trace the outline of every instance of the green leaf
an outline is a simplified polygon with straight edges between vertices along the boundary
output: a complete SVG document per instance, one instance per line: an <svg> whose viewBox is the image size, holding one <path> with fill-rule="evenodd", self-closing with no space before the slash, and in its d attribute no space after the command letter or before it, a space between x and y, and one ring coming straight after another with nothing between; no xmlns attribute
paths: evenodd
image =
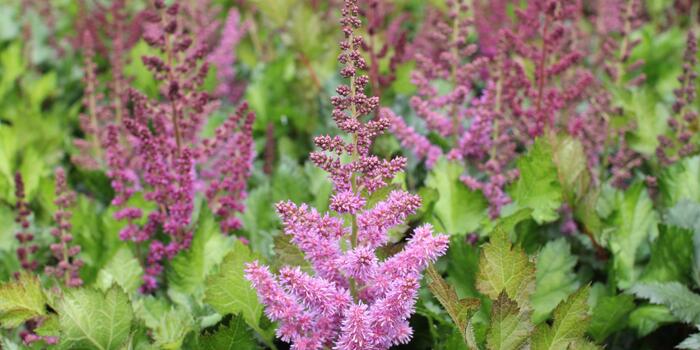
<svg viewBox="0 0 700 350"><path fill-rule="evenodd" d="M295 245L291 241L292 235L280 234L274 238L274 251L277 259L275 259L273 267L277 270L284 266L295 266L299 267L306 272L312 272L311 264L306 260L302 251Z"/></svg>
<svg viewBox="0 0 700 350"><path fill-rule="evenodd" d="M577 258L571 254L571 248L563 237L557 240L548 242L537 257L536 268L536 284L535 291L531 299L534 310L533 315L533 322L539 323L547 319L552 310L562 301L572 293L576 291L579 286L576 276L573 270L577 262Z"/></svg>
<svg viewBox="0 0 700 350"><path fill-rule="evenodd" d="M677 349L698 350L700 350L700 333L696 333L689 336L676 346Z"/></svg>
<svg viewBox="0 0 700 350"><path fill-rule="evenodd" d="M66 349L97 349L102 350L121 349L129 337L132 325L133 313L128 297L120 287L114 286L105 292L90 288L72 289L66 290L63 298L59 301L57 310L60 318L60 345Z"/></svg>
<svg viewBox="0 0 700 350"><path fill-rule="evenodd" d="M97 278L97 284L101 289L106 290L110 288L115 283L121 287L129 294L133 293L141 285L143 270L138 260L133 255L131 251L128 247L121 247L116 253L108 262L104 268L99 271Z"/></svg>
<svg viewBox="0 0 700 350"><path fill-rule="evenodd" d="M31 318L47 314L45 305L47 301L41 287L39 279L35 276L25 273L21 273L19 280L3 283L0 287L0 325L5 328L15 328Z"/></svg>
<svg viewBox="0 0 700 350"><path fill-rule="evenodd" d="M649 304L651 305L644 305L639 307L630 313L628 323L630 327L636 330L639 337L644 337L653 332L664 324L676 322L677 320L666 306Z"/></svg>
<svg viewBox="0 0 700 350"><path fill-rule="evenodd" d="M665 167L662 171L659 177L659 189L666 207L671 207L684 199L696 202L700 202L700 156L695 156L691 158L686 158L669 167Z"/></svg>
<svg viewBox="0 0 700 350"><path fill-rule="evenodd" d="M203 335L200 340L201 350L251 350L259 348L254 339L248 330L243 319L237 316L232 318L228 324L219 328L216 332Z"/></svg>
<svg viewBox="0 0 700 350"><path fill-rule="evenodd" d="M440 274L433 265L429 265L426 270L426 274L429 279L428 287L433 294L443 306L450 316L464 339L466 339L469 316L479 307L480 301L475 298L468 298L460 299L453 287L446 283Z"/></svg>
<svg viewBox="0 0 700 350"><path fill-rule="evenodd" d="M163 299L156 299L152 297L147 297L138 301L134 307L136 316L143 321L146 326L150 331L151 337L155 340L154 344L161 349L180 349L187 334L193 330L194 322L189 312L185 308L170 305Z"/></svg>
<svg viewBox="0 0 700 350"><path fill-rule="evenodd" d="M581 340L587 327L589 320L587 298L588 300L589 287L584 287L569 297L554 310L553 317L554 320L551 326L545 323L538 325L532 338L531 350L567 350L571 344Z"/></svg>
<svg viewBox="0 0 700 350"><path fill-rule="evenodd" d="M673 315L685 322L692 324L700 324L700 295L694 293L680 283L676 282L669 282L663 283L654 282L650 283L639 283L633 286L630 291L639 297L647 299L652 303L667 306Z"/></svg>
<svg viewBox="0 0 700 350"><path fill-rule="evenodd" d="M617 295L615 296L606 296L600 297L592 311L591 322L588 329L589 334L598 342L602 342L610 335L624 328L627 324L628 317L630 313L635 307L634 298L630 295Z"/></svg>
<svg viewBox="0 0 700 350"><path fill-rule="evenodd" d="M693 232L693 257L692 276L697 286L700 286L700 219L700 204L689 200L680 200L674 207L670 209L665 219L668 224L690 230Z"/></svg>
<svg viewBox="0 0 700 350"><path fill-rule="evenodd" d="M176 291L188 294L194 294L197 299L200 299L203 292L205 279L215 266L219 264L230 249L232 244L232 239L220 233L219 228L211 212L205 204L201 210L196 230L190 248L178 254L172 261L167 276L170 287Z"/></svg>
<svg viewBox="0 0 700 350"><path fill-rule="evenodd" d="M649 238L657 236L657 215L653 208L653 204L641 183L635 183L622 194L617 192L615 200L615 210L609 221L609 247L613 255L613 267L619 288L626 289L636 281L639 273L635 268L636 257L640 248Z"/></svg>
<svg viewBox="0 0 700 350"><path fill-rule="evenodd" d="M493 305L491 312L491 325L487 334L486 342L488 350L513 350L520 349L523 344L528 338L535 327L530 320L531 316L529 312L520 312L517 304L509 299L503 291Z"/></svg>
<svg viewBox="0 0 700 350"><path fill-rule="evenodd" d="M676 281L684 283L690 282L693 260L693 232L689 230L672 226L659 225L659 236L653 243L651 250L651 259L639 280L646 282L653 282L651 281L663 282Z"/></svg>
<svg viewBox="0 0 700 350"><path fill-rule="evenodd" d="M479 228L481 222L486 216L487 203L482 194L476 191L472 191L459 180L464 171L463 167L457 163L447 161L444 157L439 160L426 179L426 186L438 191L439 197L434 207L434 218L433 222L440 230L449 234L459 234L463 235L474 231Z"/></svg>
<svg viewBox="0 0 700 350"><path fill-rule="evenodd" d="M512 186L509 192L512 198L518 206L522 207L533 208L532 217L538 224L555 221L558 217L558 211L562 202L562 189L557 177L557 169L553 161L553 153L551 145L543 138L538 138L527 155L520 157L517 162L517 167L520 171L520 175L517 182Z"/></svg>
<svg viewBox="0 0 700 350"><path fill-rule="evenodd" d="M476 282L479 266L479 247L469 244L462 236L452 236L450 240L449 250L445 259L448 265L447 270L447 280L456 290L459 296L479 297L480 295L476 288Z"/></svg>
<svg viewBox="0 0 700 350"><path fill-rule="evenodd" d="M230 314L240 314L246 322L252 327L257 327L263 308L259 302L257 296L256 291L251 287L250 283L244 276L245 263L256 260L256 256L251 252L249 248L239 241L236 241L232 250L224 259L220 266L220 270L207 279L205 297L204 301L211 306L219 313L223 315Z"/></svg>
<svg viewBox="0 0 700 350"><path fill-rule="evenodd" d="M479 262L479 271L477 281L477 290L493 299L497 299L504 289L509 298L517 302L520 309L524 311L530 309L530 298L535 286L535 267L521 248L513 246L504 230L499 227L492 232L490 242L483 246Z"/></svg>
<svg viewBox="0 0 700 350"><path fill-rule="evenodd" d="M554 150L554 163L556 164L558 176L560 182L566 199L571 202L580 199L588 193L590 182L590 175L588 161L583 145L578 139L568 136L559 139Z"/></svg>

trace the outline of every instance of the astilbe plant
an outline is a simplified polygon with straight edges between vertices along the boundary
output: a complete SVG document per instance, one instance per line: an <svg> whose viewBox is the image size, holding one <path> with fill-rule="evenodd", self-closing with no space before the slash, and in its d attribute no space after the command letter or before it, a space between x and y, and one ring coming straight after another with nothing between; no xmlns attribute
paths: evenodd
<svg viewBox="0 0 700 350"><path fill-rule="evenodd" d="M45 267L45 272L48 276L52 276L59 280L67 287L76 287L81 286L83 282L79 275L79 269L83 265L83 261L77 257L81 250L80 245L72 245L73 237L71 233L72 226L71 221L72 213L69 208L74 205L76 198L76 194L68 188L65 172L62 168L58 168L55 173L56 197L54 203L57 209L53 217L56 227L51 230L51 234L57 241L50 245L50 249L56 262L54 266L49 265Z"/></svg>
<svg viewBox="0 0 700 350"><path fill-rule="evenodd" d="M239 12L235 7L229 10L228 15L221 32L220 39L217 46L208 56L208 61L216 67L218 84L216 90L217 97L224 99L232 103L238 102L244 90L244 86L241 82L236 80L236 71L234 65L236 60L235 49L245 34L247 30L248 25L241 22L241 17Z"/></svg>
<svg viewBox="0 0 700 350"><path fill-rule="evenodd" d="M661 165L669 165L684 157L690 156L697 153L699 149L696 136L700 130L700 120L697 112L692 106L696 99L697 61L697 37L691 29L687 36L682 73L678 79L680 87L674 90L675 100L672 107L673 113L667 121L672 136L662 135L658 136L659 144L656 153Z"/></svg>
<svg viewBox="0 0 700 350"><path fill-rule="evenodd" d="M371 114L378 106L380 99L364 95L370 78L359 73L368 67L360 52L364 40L354 32L361 24L357 0L346 0L342 11L343 39L339 61L344 65L340 74L351 82L336 89L338 96L332 98L333 118L340 129L351 135L350 142L339 136L319 136L314 141L321 150L311 154L311 160L329 174L334 186L329 208L337 214L322 214L304 204L298 205L291 202L278 203L277 210L284 225L284 231L306 256L316 274L311 275L296 267L284 266L276 276L267 267L256 261L247 265L246 278L251 281L271 320L279 322L278 337L292 344L292 349L321 349L328 346L337 349L386 349L393 345L407 343L413 333L407 321L414 309L422 270L446 252L449 239L444 235L434 236L429 225L417 227L401 252L380 261L376 250L389 242L388 230L400 224L420 207L420 197L401 190L391 190L387 198L368 208L368 196L387 186L387 182L405 166L405 158L383 160L369 153L372 139L390 127L390 120L380 114L379 118L364 123L363 117Z"/></svg>
<svg viewBox="0 0 700 350"><path fill-rule="evenodd" d="M543 0L527 2L526 8L517 10L515 22L502 28L499 33L500 41L496 48L486 48L477 53L477 46L468 44L468 30L476 24L464 16L468 8L463 1L450 1L451 9L446 20L437 21L426 29L433 32L435 51L431 58L418 58L419 65L413 79L418 88L418 96L412 97L411 104L417 115L425 120L427 128L448 139L448 143L452 148L446 154L449 159L463 160L474 167L476 173L465 174L461 180L473 190L481 190L490 203L489 213L494 218L511 200L505 192L505 187L519 176L513 165L518 150L527 148L536 137L559 132L576 133L569 126L570 121L578 117L577 109L587 98L586 90L595 81L591 72L579 66L585 54L574 45L576 33L574 25L582 9L577 2ZM443 153L442 149L407 125L400 117L393 116L394 130L404 146L412 150L430 168ZM451 91L444 95L437 95L437 86L444 81L450 82ZM531 77L526 74L527 66L535 67Z"/></svg>
<svg viewBox="0 0 700 350"><path fill-rule="evenodd" d="M126 221L126 226L118 233L121 239L149 246L142 292L153 291L157 286L157 278L163 270L162 262L189 247L192 237L192 217L197 194L205 196L208 204L217 215L223 232L229 233L242 227L236 215L243 210L247 179L251 172L253 156L252 127L254 114L248 112L247 104L242 103L236 112L220 125L211 139L203 139L200 135L208 116L218 106L207 93L201 90L209 65L205 60L209 50L206 38L192 39L185 28L178 3L166 7L163 1L155 1L155 7L144 14L145 26L144 39L159 55L145 56L141 59L159 83L161 98L152 99L132 88L125 88L125 100L131 107L118 118L107 118L115 114L116 108L101 112L96 110L101 107L93 99L97 82L90 60L91 52L87 52L88 111L95 118L86 118L83 127L101 153L97 159L103 162L115 193L111 204L119 208L115 215L116 219ZM139 193L154 209L135 205L129 200ZM113 98L121 99L117 92Z"/></svg>
<svg viewBox="0 0 700 350"><path fill-rule="evenodd" d="M14 179L15 183L15 194L16 202L15 206L16 212L15 222L21 227L15 236L19 243L16 253L22 269L32 271L38 269L38 262L33 255L38 251L38 246L34 241L34 235L30 230L29 216L31 215L31 211L25 197L24 183L21 174L17 172Z"/></svg>

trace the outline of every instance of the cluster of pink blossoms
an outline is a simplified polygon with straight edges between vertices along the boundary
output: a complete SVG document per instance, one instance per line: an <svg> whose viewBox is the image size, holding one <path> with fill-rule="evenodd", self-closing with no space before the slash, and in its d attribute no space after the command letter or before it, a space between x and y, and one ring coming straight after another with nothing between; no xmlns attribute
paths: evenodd
<svg viewBox="0 0 700 350"><path fill-rule="evenodd" d="M236 112L220 125L212 139L202 139L201 131L209 116L219 105L201 89L209 70L208 56L220 67L222 86L231 86L236 71L225 71L235 60L223 50L232 50L236 40L223 42L220 50L210 55L209 41L214 36L211 29L203 29L196 41L188 34L194 31L186 25L197 22L197 10L187 6L183 12L177 2L167 6L163 0L155 0L153 9L142 11L144 40L161 54L157 56L143 56L142 61L159 83L160 98L150 98L144 93L125 86L121 90L114 84L111 92L116 104L105 106L99 103L103 98L98 92L91 51L87 50L86 95L88 114L83 119L83 128L90 137L81 145L95 144L95 161L89 164L105 168L115 193L111 204L119 208L114 217L127 223L119 234L121 239L149 246L142 291L149 292L157 288L157 279L163 270L162 262L190 246L192 238L192 215L198 195L203 195L218 218L222 232L230 233L241 228L242 224L237 214L243 211L248 177L251 173L254 154L252 131L254 116L242 102ZM130 199L139 194L152 205L153 210L131 204ZM222 35L229 35L240 22L234 11ZM115 82L121 73L115 71ZM124 108L128 101L130 108Z"/></svg>
<svg viewBox="0 0 700 350"><path fill-rule="evenodd" d="M593 81L593 75L585 69L574 69L583 56L583 52L574 46L576 30L572 24L581 12L580 3L557 0L543 0L529 1L526 8L517 10L517 20L513 23L502 22L497 45L491 35L480 36L479 46L468 43L469 29L475 26L481 35L484 18L479 17L489 6L480 2L476 4L478 14L472 21L465 0L450 0L448 13L426 22L425 35L434 39L433 50L417 57L417 69L412 76L418 95L411 98L411 106L429 131L448 139L452 149L445 153L449 159L466 161L474 169L462 177L464 184L472 189L481 191L490 203L490 215L496 218L502 207L511 201L505 191L506 186L517 178L518 174L512 163L519 149L525 149L534 139L549 130L567 129L571 120L578 118L577 108L587 96L586 91ZM402 143L431 169L444 150L430 141L389 110L384 111L392 121L392 130ZM505 7L505 1L491 3L496 17ZM525 61L535 67L532 77L527 75ZM448 82L452 89L445 93L438 88Z"/></svg>
<svg viewBox="0 0 700 350"><path fill-rule="evenodd" d="M408 342L413 334L407 320L413 312L422 271L447 250L448 236L434 235L429 224L415 229L402 251L382 261L378 259L376 250L389 242L388 231L406 220L420 205L420 197L400 190L393 190L386 199L368 209L366 197L386 185L405 165L404 157L385 161L369 153L373 139L390 127L391 121L383 114L365 123L362 118L373 113L379 105L378 98L364 95L370 78L359 73L368 67L360 52L364 40L354 32L361 24L358 14L357 0L345 0L342 22L345 38L340 44L342 52L338 60L344 65L340 74L351 82L336 89L338 96L332 98L333 118L340 129L351 135L352 142L338 136L319 136L314 141L321 150L311 154L311 161L330 174L335 190L329 207L337 214L322 214L304 204L299 205L289 202L278 203L277 210L284 225L284 232L292 237L291 241L301 249L316 274L311 275L295 267L283 267L276 276L266 267L254 261L247 266L246 277L257 291L269 319L279 322L278 337L292 344L292 349L386 349L391 346Z"/></svg>

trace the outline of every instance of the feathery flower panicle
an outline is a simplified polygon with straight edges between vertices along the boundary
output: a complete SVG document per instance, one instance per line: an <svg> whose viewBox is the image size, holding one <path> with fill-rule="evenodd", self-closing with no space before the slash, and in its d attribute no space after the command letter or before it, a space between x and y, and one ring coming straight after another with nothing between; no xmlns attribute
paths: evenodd
<svg viewBox="0 0 700 350"><path fill-rule="evenodd" d="M697 111L692 107L696 99L697 62L697 36L691 29L687 34L686 49L682 72L678 79L681 86L674 90L675 100L673 108L674 115L670 116L667 122L672 136L662 135L658 136L659 144L656 153L659 160L663 165L669 165L684 157L698 153L699 148L696 136L700 130L700 121Z"/></svg>
<svg viewBox="0 0 700 350"><path fill-rule="evenodd" d="M474 22L479 41L479 46L480 54L487 57L494 57L498 52L499 40L499 32L510 25L510 20L507 13L507 7L514 1L510 0L479 0L473 2L475 16L474 17Z"/></svg>
<svg viewBox="0 0 700 350"><path fill-rule="evenodd" d="M216 95L232 103L236 103L242 96L244 89L242 82L236 80L236 71L234 66L236 62L235 50L247 30L249 24L241 22L240 14L236 8L230 8L228 15L221 32L220 40L216 48L208 55L207 60L217 68L216 72L218 83L216 90Z"/></svg>
<svg viewBox="0 0 700 350"><path fill-rule="evenodd" d="M72 216L70 208L75 204L76 194L68 188L65 173L62 168L58 168L55 173L56 191L56 198L54 202L57 208L53 216L56 226L51 232L51 235L55 237L57 242L50 245L50 249L54 257L57 261L56 266L46 266L45 271L47 275L55 277L68 287L76 287L81 286L83 282L79 275L79 270L83 263L76 255L81 251L80 246L71 244L73 237L70 231L72 227L70 220Z"/></svg>
<svg viewBox="0 0 700 350"><path fill-rule="evenodd" d="M405 158L383 160L369 153L373 139L390 127L391 121L385 113L379 113L377 118L367 122L362 119L374 113L379 103L378 98L364 95L370 78L360 73L368 67L360 52L364 42L354 31L361 25L357 0L345 0L341 21L345 38L340 44L342 51L338 60L344 65L340 74L351 82L336 89L338 96L332 97L333 117L340 129L351 135L351 142L341 137L319 136L314 141L321 150L311 154L311 161L328 172L334 186L330 207L335 214L322 214L304 204L299 205L289 202L278 203L277 210L284 227L284 233L291 236L291 242L298 246L310 263L315 273L311 275L292 267L283 267L276 277L267 267L254 262L247 265L246 277L257 291L268 318L279 323L277 337L292 344L292 349L387 349L391 346L408 342L413 334L407 320L413 312L423 269L447 251L448 236L434 235L429 225L416 229L403 251L383 261L378 260L375 250L388 242L388 231L414 213L420 205L419 197L397 189L373 207L369 207L365 196L384 187L405 164Z"/></svg>
<svg viewBox="0 0 700 350"><path fill-rule="evenodd" d="M395 80L398 66L409 58L408 45L408 31L402 28L402 24L410 19L410 14L406 12L401 12L392 17L396 10L391 2L379 0L359 0L360 13L367 19L367 33L368 39L363 47L369 55L369 66L368 71L370 79L370 85L374 90L375 95L380 96L383 89L390 86ZM385 73L381 69L381 60L388 59L388 69Z"/></svg>
<svg viewBox="0 0 700 350"><path fill-rule="evenodd" d="M160 98L152 99L134 89L127 89L127 98L132 107L122 121L106 126L104 140L105 160L115 193L112 204L120 208L114 218L128 222L119 234L121 239L149 246L146 262L142 292L149 292L157 288L157 278L163 272L162 262L189 247L193 237L192 222L196 193L201 192L220 221L221 231L228 233L241 228L241 221L235 216L244 209L243 202L246 196L246 184L251 172L254 153L252 135L253 114L243 102L236 112L220 125L211 139L201 139L200 132L207 118L218 105L201 87L208 72L208 63L204 61L209 50L205 40L201 38L195 43L190 35L194 10L186 16L181 13L178 3L167 6L163 1L155 0L153 9L147 11L144 38L149 45L161 52L160 56L142 56L142 61L160 84ZM155 204L156 209L149 212L129 205L129 199L137 193L142 193L144 199ZM154 236L161 230L167 237L163 240Z"/></svg>
<svg viewBox="0 0 700 350"><path fill-rule="evenodd" d="M507 106L513 114L521 133L532 138L543 135L546 129L554 130L559 127L566 127L566 116L578 106L586 95L586 90L594 81L592 73L582 68L575 69L585 53L573 46L576 29L574 25L581 12L580 1L544 0L529 1L526 9L517 11L518 18L513 29L504 29L506 44L504 48L514 55L506 56L515 74L521 75L525 73L525 68L519 58L535 66L533 79L523 76L518 80L519 84L514 86L518 91L505 101Z"/></svg>
<svg viewBox="0 0 700 350"><path fill-rule="evenodd" d="M19 245L16 251L22 269L32 271L38 269L38 262L33 255L38 251L38 245L34 243L34 236L30 231L30 225L29 218L31 211L25 197L24 183L20 173L16 172L14 176L16 205L15 204L16 215L15 222L20 225L20 229L15 236L19 243Z"/></svg>

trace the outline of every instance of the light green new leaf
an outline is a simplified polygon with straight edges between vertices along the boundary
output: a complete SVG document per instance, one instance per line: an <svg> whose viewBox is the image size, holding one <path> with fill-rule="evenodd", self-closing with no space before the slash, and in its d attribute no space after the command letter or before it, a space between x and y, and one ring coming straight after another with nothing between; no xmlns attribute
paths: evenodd
<svg viewBox="0 0 700 350"><path fill-rule="evenodd" d="M539 138L535 142L530 151L525 155L519 158L517 162L517 166L520 172L518 180L511 188L509 192L512 198L518 206L534 209L532 215L534 220L538 223L552 222L558 218L558 211L562 202L562 188L558 181L557 169L553 161L553 152L551 147L544 138Z"/></svg>
<svg viewBox="0 0 700 350"><path fill-rule="evenodd" d="M651 259L643 273L640 280L644 282L662 282L677 281L685 283L690 281L691 274L693 263L693 232L687 229L680 228L672 226L659 225L659 237L654 241L651 250Z"/></svg>
<svg viewBox="0 0 700 350"><path fill-rule="evenodd" d="M474 231L479 228L481 222L486 216L487 203L482 194L476 191L472 191L458 179L465 172L462 166L454 162L448 162L445 158L441 158L429 174L425 185L438 191L439 197L434 206L433 212L434 216L433 224L441 231L451 234L459 234L463 235Z"/></svg>
<svg viewBox="0 0 700 350"><path fill-rule="evenodd" d="M156 299L149 296L138 301L134 306L136 317L142 320L148 329L149 329L155 345L162 349L180 349L188 333L193 330L194 320L187 310L179 306L174 306L170 305L163 299Z"/></svg>
<svg viewBox="0 0 700 350"><path fill-rule="evenodd" d="M126 247L122 247L108 262L104 268L99 271L97 278L97 284L101 289L106 290L110 288L115 283L121 287L129 294L133 293L141 285L143 270L138 260L133 255L131 251Z"/></svg>
<svg viewBox="0 0 700 350"><path fill-rule="evenodd" d="M133 313L128 297L122 289L116 285L104 292L97 289L87 288L66 290L63 298L59 301L57 310L59 315L60 333L60 346L65 349L95 349L102 350L121 349L129 337L132 327Z"/></svg>
<svg viewBox="0 0 700 350"><path fill-rule="evenodd" d="M5 328L13 328L17 327L29 319L46 314L46 298L41 288L39 279L35 276L25 273L21 273L19 280L7 282L0 285L0 325Z"/></svg>
<svg viewBox="0 0 700 350"><path fill-rule="evenodd" d="M539 325L536 329L531 341L531 350L567 350L574 343L581 340L588 325L589 318L587 301L589 292L589 287L584 287L572 295L555 309L553 315L554 322L551 326L545 323Z"/></svg>
<svg viewBox="0 0 700 350"><path fill-rule="evenodd" d="M536 270L536 284L535 291L531 298L533 309L533 322L539 323L547 319L552 310L562 301L579 287L579 284L573 269L577 262L577 258L571 254L571 248L563 237L555 241L551 241L545 246L537 257Z"/></svg>
<svg viewBox="0 0 700 350"><path fill-rule="evenodd" d="M200 340L200 345L202 350L253 350L259 348L254 339L248 330L242 317L234 316L227 325L222 326L213 333L203 335Z"/></svg>
<svg viewBox="0 0 700 350"><path fill-rule="evenodd" d="M630 313L635 307L634 298L630 295L621 295L612 296L602 296L597 302L592 311L591 322L588 329L589 334L598 342L602 342L610 335L624 328L627 324L627 320Z"/></svg>
<svg viewBox="0 0 700 350"><path fill-rule="evenodd" d="M568 200L573 202L579 200L589 192L590 176L587 158L583 145L579 140L570 136L566 136L557 141L554 151L554 162L557 167L558 178L561 183L563 192Z"/></svg>
<svg viewBox="0 0 700 350"><path fill-rule="evenodd" d="M534 328L530 320L531 316L529 312L521 312L516 303L510 300L507 296L503 291L493 305L491 312L491 325L486 337L486 345L489 350L515 350L520 349L523 343L527 340Z"/></svg>
<svg viewBox="0 0 700 350"><path fill-rule="evenodd" d="M504 230L499 227L492 232L490 242L483 247L479 263L479 271L477 279L477 290L493 299L497 299L504 289L509 298L517 302L519 308L524 311L530 309L530 298L535 286L535 265L529 261L525 252L520 247L513 247Z"/></svg>
<svg viewBox="0 0 700 350"><path fill-rule="evenodd" d="M667 207L671 207L684 199L696 202L700 202L700 156L695 156L691 158L686 158L671 166L663 169L659 178L659 187L662 199Z"/></svg>
<svg viewBox="0 0 700 350"><path fill-rule="evenodd" d="M244 276L245 263L255 260L256 258L247 246L236 240L232 251L226 256L221 264L220 269L217 273L212 275L207 279L205 297L204 301L211 306L219 313L223 315L230 314L240 314L249 325L254 328L258 326L259 320L263 309L258 300L256 292L251 286L250 283Z"/></svg>
<svg viewBox="0 0 700 350"><path fill-rule="evenodd" d="M201 300L201 294L203 294L203 284L207 276L212 270L217 265L221 262L225 255L230 251L232 243L232 238L222 234L211 212L206 205L203 205L201 211L196 230L191 245L189 249L178 254L172 261L167 276L170 287L176 291L188 294L194 294L197 299Z"/></svg>
<svg viewBox="0 0 700 350"><path fill-rule="evenodd" d="M657 236L657 215L653 208L653 204L646 191L641 183L635 183L623 193L617 193L615 200L615 210L609 221L609 247L613 254L613 267L618 283L618 287L622 289L628 288L637 280L638 271L634 269L638 250L648 239Z"/></svg>
<svg viewBox="0 0 700 350"><path fill-rule="evenodd" d="M700 324L700 295L694 293L681 283L675 282L669 282L663 283L654 282L650 283L639 283L633 286L630 291L639 297L647 299L652 303L667 306L673 315L685 322L692 324Z"/></svg>

